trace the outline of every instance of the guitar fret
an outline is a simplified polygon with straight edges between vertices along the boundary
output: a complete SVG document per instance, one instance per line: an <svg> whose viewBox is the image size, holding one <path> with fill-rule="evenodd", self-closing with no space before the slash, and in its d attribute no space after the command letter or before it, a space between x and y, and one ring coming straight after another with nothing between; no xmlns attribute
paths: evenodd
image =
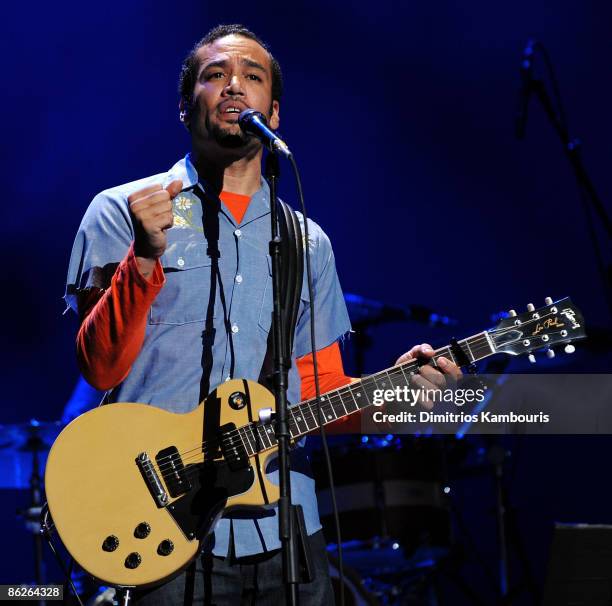
<svg viewBox="0 0 612 606"><path fill-rule="evenodd" d="M350 395L352 400L355 407L350 410L349 413L355 412L360 410L360 408L354 393L352 389L352 384L349 384L344 388L349 395Z"/></svg>
<svg viewBox="0 0 612 606"><path fill-rule="evenodd" d="M475 358L470 348L468 340L467 339L459 342L460 344L465 343L467 351L467 352L471 358L471 361L474 362L475 360Z"/></svg>
<svg viewBox="0 0 612 606"><path fill-rule="evenodd" d="M264 447L264 449L272 446L272 442L266 430L266 426L257 424L257 433L261 443ZM264 439L264 437L268 440L268 444L266 446L266 443Z"/></svg>
<svg viewBox="0 0 612 606"><path fill-rule="evenodd" d="M332 404L328 401L327 396L323 395L320 398L322 413L324 419L324 423L327 424L332 422L337 419L336 412Z"/></svg>
<svg viewBox="0 0 612 606"><path fill-rule="evenodd" d="M391 388L394 388L395 386L393 382L392 375L393 369L390 369L390 370L386 372L390 385L391 383Z"/></svg>
<svg viewBox="0 0 612 606"><path fill-rule="evenodd" d="M244 429L243 433L247 440L248 448L244 445L248 456L255 454L256 448L254 437L253 438L253 442L251 442L251 437L249 437L249 434L252 434L252 430L251 425L246 425Z"/></svg>
<svg viewBox="0 0 612 606"><path fill-rule="evenodd" d="M294 407L291 407L286 410L290 416L288 420L288 426L290 435L292 439L300 435L299 428L295 431L293 430L297 427L297 423L294 414Z"/></svg>
<svg viewBox="0 0 612 606"><path fill-rule="evenodd" d="M450 347L446 347L442 348L437 352L435 357L436 361L440 357L444 357L455 363L457 362L455 357Z"/></svg>
<svg viewBox="0 0 612 606"><path fill-rule="evenodd" d="M359 384L359 391L357 392L357 396L360 401L359 410L366 408L372 404L372 401L368 395L368 393L365 388L365 379L362 379Z"/></svg>
<svg viewBox="0 0 612 606"><path fill-rule="evenodd" d="M304 417L307 427L308 431L318 428L318 423L315 414L312 409L313 401L309 400L304 411ZM310 417L310 421L308 420L308 416Z"/></svg>
<svg viewBox="0 0 612 606"><path fill-rule="evenodd" d="M400 370L400 371L404 380L404 384L408 386L409 386L409 379L404 371L405 364L401 364L396 367Z"/></svg>
<svg viewBox="0 0 612 606"><path fill-rule="evenodd" d="M274 446L277 444L276 435L275 437L274 429L272 425L269 424L267 425L262 426L265 434L268 439L270 443L270 446Z"/></svg>
<svg viewBox="0 0 612 606"><path fill-rule="evenodd" d="M338 402L334 404L334 407L337 407L340 411L340 416L344 416L348 415L348 411L343 401L342 395L340 394L339 390L335 390L335 394L334 397L338 398ZM341 406L342 408L339 407Z"/></svg>
<svg viewBox="0 0 612 606"><path fill-rule="evenodd" d="M296 415L294 415L296 425L300 434L308 433L309 428L308 427L308 423L304 417L304 413L302 409L303 408L302 404L295 407L296 411Z"/></svg>
<svg viewBox="0 0 612 606"><path fill-rule="evenodd" d="M372 398L373 392L376 388L376 382L369 376L362 379L361 384L361 388L360 392L367 402L361 407L363 408L367 407L371 405L373 400Z"/></svg>

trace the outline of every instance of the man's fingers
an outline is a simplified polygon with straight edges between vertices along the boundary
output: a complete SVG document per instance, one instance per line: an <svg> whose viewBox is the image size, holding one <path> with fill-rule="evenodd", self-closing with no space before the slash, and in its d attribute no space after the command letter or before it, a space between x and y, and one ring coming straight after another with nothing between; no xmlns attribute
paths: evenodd
<svg viewBox="0 0 612 606"><path fill-rule="evenodd" d="M427 392L437 390L436 386L421 375L415 375L410 378L411 386L413 385L420 390L418 397L419 404L428 410L432 409L435 403L427 397Z"/></svg>
<svg viewBox="0 0 612 606"><path fill-rule="evenodd" d="M171 209L172 205L168 191L162 189L153 193L151 193L130 203L130 208L133 212L137 212L143 209L155 207L158 205L165 211Z"/></svg>
<svg viewBox="0 0 612 606"><path fill-rule="evenodd" d="M441 370L446 374L451 376L455 381L459 379L463 374L461 369L457 365L446 358L441 357L436 361Z"/></svg>
<svg viewBox="0 0 612 606"><path fill-rule="evenodd" d="M444 389L446 386L446 380L444 375L439 371L431 366L425 365L420 368L419 374L432 384L434 389Z"/></svg>
<svg viewBox="0 0 612 606"><path fill-rule="evenodd" d="M433 357L434 351L430 344L424 343L424 344L413 346L409 351L405 353L396 360L396 365L401 364L420 357L429 358Z"/></svg>
<svg viewBox="0 0 612 606"><path fill-rule="evenodd" d="M128 201L130 204L135 201L148 195L149 194L163 189L162 184L158 183L147 187L137 191L128 196Z"/></svg>
<svg viewBox="0 0 612 606"><path fill-rule="evenodd" d="M177 179L168 184L165 189L170 195L171 198L173 198L181 191L183 186L182 181L181 179Z"/></svg>
<svg viewBox="0 0 612 606"><path fill-rule="evenodd" d="M174 217L171 213L170 216L165 218L167 219L166 220L164 226L162 227L162 231L165 231L172 228L173 227Z"/></svg>

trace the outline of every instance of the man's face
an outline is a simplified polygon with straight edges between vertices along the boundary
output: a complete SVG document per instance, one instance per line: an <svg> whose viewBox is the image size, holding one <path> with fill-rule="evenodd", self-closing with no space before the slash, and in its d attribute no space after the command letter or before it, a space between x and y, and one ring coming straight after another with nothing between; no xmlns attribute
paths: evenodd
<svg viewBox="0 0 612 606"><path fill-rule="evenodd" d="M188 121L194 142L204 144L213 142L224 148L240 148L259 146L258 142L243 134L238 123L238 115L245 109L252 108L265 114L272 129L279 128L279 105L277 101L272 101L272 83L271 62L268 53L255 41L239 35L230 35L217 40L212 44L201 47L197 52L199 63L199 70L194 89Z"/></svg>

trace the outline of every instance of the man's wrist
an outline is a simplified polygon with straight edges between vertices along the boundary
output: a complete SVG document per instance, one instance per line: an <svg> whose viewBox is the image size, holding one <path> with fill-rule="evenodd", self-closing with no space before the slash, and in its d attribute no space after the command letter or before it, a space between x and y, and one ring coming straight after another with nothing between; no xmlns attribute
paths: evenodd
<svg viewBox="0 0 612 606"><path fill-rule="evenodd" d="M152 276L156 266L157 262L157 258L143 257L135 254L135 258L138 270L143 277L149 280Z"/></svg>

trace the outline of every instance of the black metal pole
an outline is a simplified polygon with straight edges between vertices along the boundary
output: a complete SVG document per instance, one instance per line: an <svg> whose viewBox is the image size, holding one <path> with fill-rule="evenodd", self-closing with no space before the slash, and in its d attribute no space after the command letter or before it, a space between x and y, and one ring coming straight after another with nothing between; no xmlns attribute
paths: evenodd
<svg viewBox="0 0 612 606"><path fill-rule="evenodd" d="M560 121L555 111L550 98L542 81L538 79L534 79L531 84L554 129L557 133L563 145L566 154L574 172L576 179L580 186L584 188L608 236L612 239L612 223L601 200L598 195L582 161L580 153L580 144L579 140L571 138L567 129Z"/></svg>
<svg viewBox="0 0 612 606"><path fill-rule="evenodd" d="M276 190L279 173L278 157L273 153L268 153L266 161L266 177L270 187L271 231L271 239L269 249L272 263L273 307L272 325L273 335L274 373L274 393L276 405L276 413L275 434L278 442L279 464L279 485L280 489L279 510L279 536L281 543L283 567L283 579L285 587L286 603L292 606L298 605L299 562L295 538L295 530L291 502L289 444L290 436L287 418L287 400L288 372L290 364L290 352L286 352L284 331L281 313L281 249L282 245L278 222L278 202Z"/></svg>
<svg viewBox="0 0 612 606"><path fill-rule="evenodd" d="M583 163L580 151L581 147L579 139L572 139L566 126L559 118L554 108L550 97L543 82L538 79L533 79L530 84L542 106L560 140L573 171L584 202L587 225L591 227L591 222L588 205L590 203L599 219L609 239L612 239L612 222L601 200L598 195ZM604 286L606 297L612 314L612 284L606 268L599 262L599 269ZM600 261L598 246L593 232L592 239L596 256Z"/></svg>

